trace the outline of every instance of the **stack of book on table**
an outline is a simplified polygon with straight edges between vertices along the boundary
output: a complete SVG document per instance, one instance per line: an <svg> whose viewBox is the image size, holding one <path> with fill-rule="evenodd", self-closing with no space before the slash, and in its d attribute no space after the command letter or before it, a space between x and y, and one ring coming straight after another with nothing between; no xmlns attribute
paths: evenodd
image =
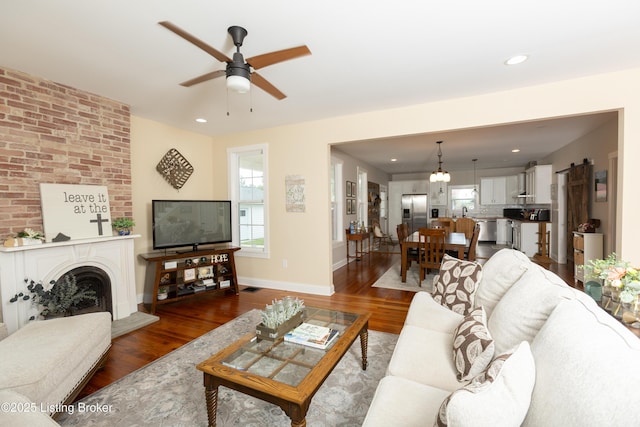
<svg viewBox="0 0 640 427"><path fill-rule="evenodd" d="M304 345L325 350L335 339L338 335L338 330L327 327L306 323L302 323L283 337L285 341Z"/></svg>

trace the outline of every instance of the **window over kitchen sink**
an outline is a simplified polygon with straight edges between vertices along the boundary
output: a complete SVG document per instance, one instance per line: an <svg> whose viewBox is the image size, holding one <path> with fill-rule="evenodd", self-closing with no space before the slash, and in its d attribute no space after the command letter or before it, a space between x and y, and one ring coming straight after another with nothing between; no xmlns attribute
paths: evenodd
<svg viewBox="0 0 640 427"><path fill-rule="evenodd" d="M453 214L462 216L462 210L466 207L467 211L472 211L476 209L477 203L477 193L474 186L450 186L450 195L451 207Z"/></svg>

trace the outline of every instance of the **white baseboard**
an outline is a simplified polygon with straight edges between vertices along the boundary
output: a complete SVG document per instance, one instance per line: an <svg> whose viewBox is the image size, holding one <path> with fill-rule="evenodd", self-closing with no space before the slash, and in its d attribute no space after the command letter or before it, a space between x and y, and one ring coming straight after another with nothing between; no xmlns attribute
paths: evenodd
<svg viewBox="0 0 640 427"><path fill-rule="evenodd" d="M254 287L279 290L317 295L330 296L335 293L335 289L332 283L330 287L298 283L277 281L257 279L258 278L238 276L238 280L240 284Z"/></svg>

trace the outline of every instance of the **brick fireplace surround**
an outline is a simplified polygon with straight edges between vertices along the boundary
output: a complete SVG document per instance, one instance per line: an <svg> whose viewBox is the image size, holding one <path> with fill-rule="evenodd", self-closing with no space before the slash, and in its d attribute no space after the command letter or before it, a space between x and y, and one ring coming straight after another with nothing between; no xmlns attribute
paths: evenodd
<svg viewBox="0 0 640 427"><path fill-rule="evenodd" d="M0 67L0 242L27 228L43 231L43 226L39 187L40 183L99 185L108 187L112 217L132 216L131 160L130 137L130 110L128 105L100 96L11 69ZM8 296L1 294L0 315L8 309ZM48 279L36 272L32 280L43 280ZM133 275L129 284L135 293L135 281ZM132 248L130 263L135 262ZM127 239L132 246L133 240Z"/></svg>

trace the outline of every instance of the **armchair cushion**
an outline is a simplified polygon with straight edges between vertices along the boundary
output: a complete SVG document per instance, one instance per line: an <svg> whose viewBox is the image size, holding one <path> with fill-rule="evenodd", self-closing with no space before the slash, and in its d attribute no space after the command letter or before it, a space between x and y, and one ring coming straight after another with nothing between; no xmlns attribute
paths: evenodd
<svg viewBox="0 0 640 427"><path fill-rule="evenodd" d="M464 315L468 314L474 306L474 298L478 283L482 277L482 269L481 265L474 262L461 260L445 254L441 263L438 280L435 284L433 293L433 297L435 301L457 313Z"/></svg>

